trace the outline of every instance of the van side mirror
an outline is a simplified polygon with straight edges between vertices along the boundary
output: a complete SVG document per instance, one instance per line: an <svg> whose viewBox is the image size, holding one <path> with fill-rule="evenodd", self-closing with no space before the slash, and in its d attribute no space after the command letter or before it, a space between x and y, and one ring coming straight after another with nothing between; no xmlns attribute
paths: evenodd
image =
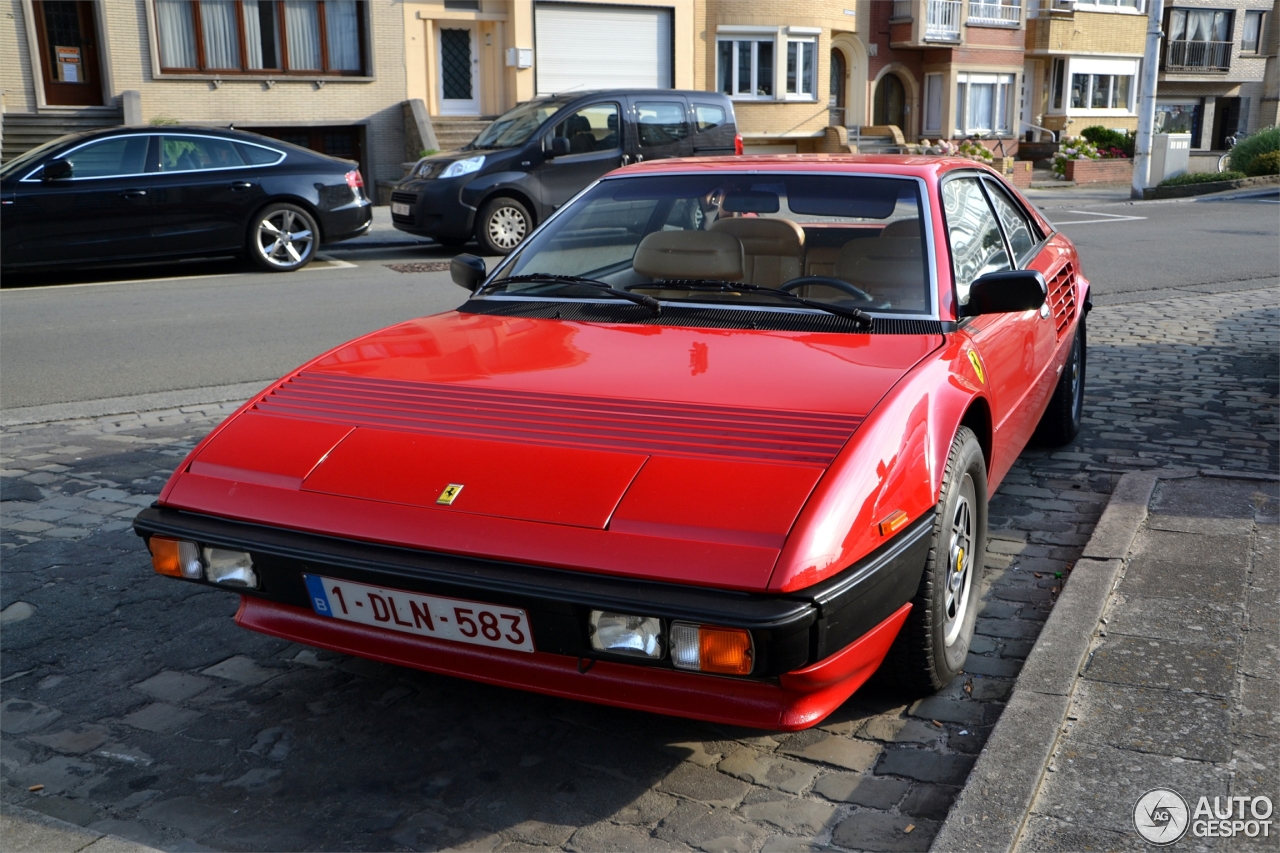
<svg viewBox="0 0 1280 853"><path fill-rule="evenodd" d="M72 162L65 160L53 160L46 164L41 171L40 178L43 181L62 180L72 178L74 169Z"/></svg>
<svg viewBox="0 0 1280 853"><path fill-rule="evenodd" d="M454 257L450 263L450 271L453 282L469 291L474 292L487 276L486 264L484 260L474 255L468 254L461 254Z"/></svg>
<svg viewBox="0 0 1280 853"><path fill-rule="evenodd" d="M980 277L971 284L968 304L961 307L961 316L974 316L1001 313L1011 313L1037 309L1046 301L1047 287L1043 274L1034 270L1012 270L989 273Z"/></svg>
<svg viewBox="0 0 1280 853"><path fill-rule="evenodd" d="M571 150L571 144L569 138L557 136L550 139L546 154L550 158L568 155Z"/></svg>

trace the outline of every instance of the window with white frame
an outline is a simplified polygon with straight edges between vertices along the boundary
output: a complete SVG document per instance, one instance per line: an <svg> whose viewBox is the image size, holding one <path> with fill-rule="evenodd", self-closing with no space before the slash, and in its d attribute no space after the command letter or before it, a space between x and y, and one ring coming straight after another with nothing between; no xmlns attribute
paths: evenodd
<svg viewBox="0 0 1280 853"><path fill-rule="evenodd" d="M1116 9L1134 12L1140 12L1145 11L1145 0L1076 0L1076 7L1086 7L1091 11L1105 11L1109 9Z"/></svg>
<svg viewBox="0 0 1280 853"><path fill-rule="evenodd" d="M961 135L994 133L1000 135L1010 135L1012 131L1012 119L1014 74L961 73L957 77L956 102L956 134Z"/></svg>
<svg viewBox="0 0 1280 853"><path fill-rule="evenodd" d="M1265 12L1256 10L1250 10L1245 12L1243 36L1242 41L1242 52L1249 53L1259 53Z"/></svg>
<svg viewBox="0 0 1280 853"><path fill-rule="evenodd" d="M1132 75L1092 74L1080 74L1072 73L1070 108L1075 109L1086 109L1090 110L1109 109L1131 110Z"/></svg>
<svg viewBox="0 0 1280 853"><path fill-rule="evenodd" d="M743 99L771 99L775 97L774 78L774 56L775 38L768 37L722 38L718 40L718 90L731 97Z"/></svg>
<svg viewBox="0 0 1280 853"><path fill-rule="evenodd" d="M802 39L788 38L787 43L787 51L786 92L789 98L808 100L815 100L816 60L816 39Z"/></svg>
<svg viewBox="0 0 1280 853"><path fill-rule="evenodd" d="M942 127L942 108L943 74L926 74L924 89L924 112L922 132L940 134Z"/></svg>
<svg viewBox="0 0 1280 853"><path fill-rule="evenodd" d="M364 4L354 0L155 0L155 29L160 69L166 73L270 74L359 75L366 73L363 48Z"/></svg>

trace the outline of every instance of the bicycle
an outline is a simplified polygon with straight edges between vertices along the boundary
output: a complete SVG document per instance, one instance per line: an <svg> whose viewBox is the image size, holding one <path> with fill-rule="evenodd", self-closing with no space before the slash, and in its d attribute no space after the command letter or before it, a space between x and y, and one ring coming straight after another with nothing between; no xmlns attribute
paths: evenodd
<svg viewBox="0 0 1280 853"><path fill-rule="evenodd" d="M1226 137L1227 152L1221 155L1218 160L1217 167L1219 174L1228 170L1227 166L1231 155L1231 151L1241 139L1245 138L1249 134L1240 134L1236 135L1230 135Z"/></svg>

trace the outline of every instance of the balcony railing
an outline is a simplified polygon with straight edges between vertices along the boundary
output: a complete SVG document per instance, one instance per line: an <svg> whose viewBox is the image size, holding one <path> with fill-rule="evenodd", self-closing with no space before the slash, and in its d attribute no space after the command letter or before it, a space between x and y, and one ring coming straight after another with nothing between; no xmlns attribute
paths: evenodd
<svg viewBox="0 0 1280 853"><path fill-rule="evenodd" d="M1168 42L1165 61L1165 70L1190 71L1229 71L1233 42L1176 40Z"/></svg>
<svg viewBox="0 0 1280 853"><path fill-rule="evenodd" d="M958 40L960 29L961 8L962 4L961 0L928 0L926 8L926 22L925 39Z"/></svg>
<svg viewBox="0 0 1280 853"><path fill-rule="evenodd" d="M999 26L1018 26L1021 18L1021 9L1019 5L994 2L978 2L970 0L968 23Z"/></svg>
<svg viewBox="0 0 1280 853"><path fill-rule="evenodd" d="M913 17L914 0L894 0L892 14L892 19L897 20L911 20Z"/></svg>

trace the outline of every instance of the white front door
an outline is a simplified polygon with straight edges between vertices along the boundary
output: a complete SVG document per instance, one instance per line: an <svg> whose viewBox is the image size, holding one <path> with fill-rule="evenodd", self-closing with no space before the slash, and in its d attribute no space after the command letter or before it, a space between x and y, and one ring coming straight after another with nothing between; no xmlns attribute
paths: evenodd
<svg viewBox="0 0 1280 853"><path fill-rule="evenodd" d="M440 115L479 115L480 109L478 72L479 66L477 29L475 24L461 21L441 21L437 30L437 77L439 81Z"/></svg>

